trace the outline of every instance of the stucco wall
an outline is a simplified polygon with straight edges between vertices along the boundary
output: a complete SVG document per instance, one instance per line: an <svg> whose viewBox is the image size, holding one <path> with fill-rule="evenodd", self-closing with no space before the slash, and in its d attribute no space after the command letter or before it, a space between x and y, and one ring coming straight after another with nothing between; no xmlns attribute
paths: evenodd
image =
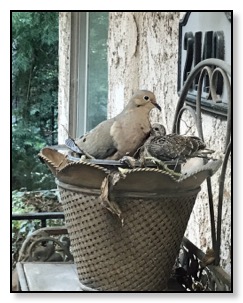
<svg viewBox="0 0 243 303"><path fill-rule="evenodd" d="M115 12L110 14L109 39L108 44L109 50L108 54L109 72L109 93L108 116L113 116L120 112L129 98L136 89L145 89L152 90L155 94L159 103L163 109L161 113L155 111L151 113L151 121L158 121L165 125L168 131L171 131L174 113L178 98L177 91L178 36L179 20L184 16L183 12ZM206 182L204 182L191 216L186 233L186 235L191 241L205 252L208 246L212 248L209 209L206 188ZM228 170L226 178L224 194L221 257L223 266L229 274L230 272L231 225L231 184L230 170ZM203 125L205 140L209 148L217 150L216 154L217 158L222 158L224 149L224 142L226 130L226 121L207 115L203 115ZM213 178L212 188L214 196L215 210L215 216L217 216L218 182L219 171ZM188 126L191 122L190 119L186 114L183 118ZM192 127L191 134L195 133Z"/></svg>
<svg viewBox="0 0 243 303"><path fill-rule="evenodd" d="M120 12L118 13L110 13L109 42L108 41L109 51L108 57L109 69L109 96L108 115L112 116L119 112L124 106L123 99L127 102L133 92L138 88L152 90L155 94L158 101L164 109L160 115L156 111L152 112L153 119L161 121L165 126L170 128L172 123L172 114L175 108L177 97L176 87L177 79L178 35L178 24L180 13L168 13L146 12L124 13Z"/></svg>
<svg viewBox="0 0 243 303"><path fill-rule="evenodd" d="M58 141L61 145L67 137L67 133L69 122L69 109L70 103L69 105L70 93L70 52L71 30L71 13L63 12L59 14L59 76L58 105Z"/></svg>

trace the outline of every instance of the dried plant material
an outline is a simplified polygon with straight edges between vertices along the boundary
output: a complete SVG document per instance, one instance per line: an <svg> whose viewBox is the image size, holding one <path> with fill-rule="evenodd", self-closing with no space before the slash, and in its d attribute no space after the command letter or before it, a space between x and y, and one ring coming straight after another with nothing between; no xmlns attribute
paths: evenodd
<svg viewBox="0 0 243 303"><path fill-rule="evenodd" d="M101 186L101 194L99 197L99 201L100 201L102 206L103 206L107 209L112 213L118 216L118 218L121 220L122 226L124 222L124 218L122 217L122 213L119 207L115 201L110 200L110 192L112 188L119 180L120 179L119 174L115 173L117 174L111 174L109 175L105 178L104 179Z"/></svg>

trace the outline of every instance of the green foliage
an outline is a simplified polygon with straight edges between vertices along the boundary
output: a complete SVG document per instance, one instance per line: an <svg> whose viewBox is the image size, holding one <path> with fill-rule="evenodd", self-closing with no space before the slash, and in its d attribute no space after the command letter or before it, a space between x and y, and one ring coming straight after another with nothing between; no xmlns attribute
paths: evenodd
<svg viewBox="0 0 243 303"><path fill-rule="evenodd" d="M43 201L37 201L38 208L26 200L26 191L19 191L21 188L29 191L56 188L53 176L45 165L38 159L38 154L43 147L47 145L52 145L57 143L57 103L58 81L58 13L54 12L13 12L12 15L12 191L12 213L19 213L36 212L41 210L45 211L44 205ZM18 252L25 238L36 229L40 228L40 220L16 221L12 220L12 241L13 267L18 259ZM52 220L49 224L60 224L60 220Z"/></svg>
<svg viewBox="0 0 243 303"><path fill-rule="evenodd" d="M12 220L12 269L14 268L18 258L18 254L21 247L24 239L30 234L34 231L40 228L40 222L36 220L26 221L20 221ZM34 207L31 205L27 205L24 201L25 191L20 191L14 190L16 191L12 191L12 212L15 213L27 213L33 211L34 211Z"/></svg>
<svg viewBox="0 0 243 303"><path fill-rule="evenodd" d="M15 213L27 213L33 211L33 207L32 206L28 206L24 203L23 198L23 197L25 193L26 192L14 190L16 191L12 191L12 212ZM23 222L17 221L13 220L15 221L12 221L12 228L13 232L16 232L16 230L20 230L23 226ZM25 227L25 224L24 225Z"/></svg>
<svg viewBox="0 0 243 303"><path fill-rule="evenodd" d="M55 187L54 178L46 167L40 161L37 156L40 149L46 145L52 145L57 143L57 102L58 80L58 13L54 12L13 12L12 17L12 123L12 189L17 189L25 186L29 190L47 189Z"/></svg>
<svg viewBox="0 0 243 303"><path fill-rule="evenodd" d="M49 212L62 211L62 207L58 200L58 190L56 189L49 190L31 191L26 191L26 188L21 190L16 190L12 191L12 212L22 214L32 212ZM40 220L12 220L12 263L13 269L18 259L19 251L23 243L24 239L34 231L40 228L41 224ZM64 225L63 219L47 219L47 226L59 226Z"/></svg>
<svg viewBox="0 0 243 303"><path fill-rule="evenodd" d="M25 187L29 190L38 190L43 189L54 188L55 184L53 176L49 171L47 167L41 163L37 155L41 148L43 148L46 144L43 138L40 136L39 129L34 126L23 126L13 125L12 130L12 184L13 188L20 188Z"/></svg>

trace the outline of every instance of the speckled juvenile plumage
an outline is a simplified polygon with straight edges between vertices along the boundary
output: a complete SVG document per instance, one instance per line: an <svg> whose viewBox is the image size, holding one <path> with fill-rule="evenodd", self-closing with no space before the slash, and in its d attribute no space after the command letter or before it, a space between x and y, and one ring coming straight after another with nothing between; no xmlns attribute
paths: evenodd
<svg viewBox="0 0 243 303"><path fill-rule="evenodd" d="M198 156L206 147L205 143L199 138L195 136L187 136L175 134L170 134L166 135L165 128L160 124L157 123L152 125L151 135L150 136L145 143L144 146L145 157L153 157L158 159L162 161L179 160L186 161L187 158L194 157Z"/></svg>

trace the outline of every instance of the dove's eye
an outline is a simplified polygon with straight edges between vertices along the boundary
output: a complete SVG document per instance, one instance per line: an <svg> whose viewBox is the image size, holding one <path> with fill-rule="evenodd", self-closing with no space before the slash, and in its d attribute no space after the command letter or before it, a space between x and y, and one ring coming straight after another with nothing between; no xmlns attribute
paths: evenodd
<svg viewBox="0 0 243 303"><path fill-rule="evenodd" d="M154 130L159 131L159 128L157 127L155 128L154 129Z"/></svg>
<svg viewBox="0 0 243 303"><path fill-rule="evenodd" d="M142 97L146 100L149 100L149 97L147 96Z"/></svg>

